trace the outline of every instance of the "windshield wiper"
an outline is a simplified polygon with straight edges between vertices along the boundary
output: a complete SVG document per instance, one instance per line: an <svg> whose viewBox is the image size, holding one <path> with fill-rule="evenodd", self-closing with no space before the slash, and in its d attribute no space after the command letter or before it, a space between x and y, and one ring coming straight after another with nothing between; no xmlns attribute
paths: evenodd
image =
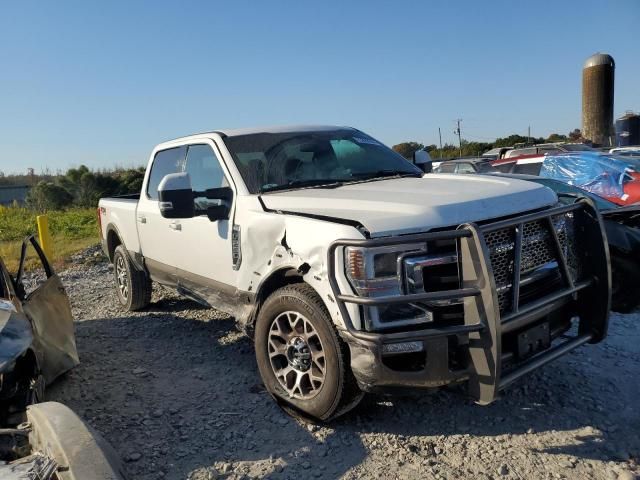
<svg viewBox="0 0 640 480"><path fill-rule="evenodd" d="M354 177L365 180L371 180L381 178L395 177L399 178L404 177L422 177L423 174L419 172L414 172L399 170L389 169L380 170L371 172L364 172L353 174Z"/></svg>
<svg viewBox="0 0 640 480"><path fill-rule="evenodd" d="M260 191L262 193L285 190L300 188L336 188L342 186L343 182L332 179L308 179L306 180L294 180L282 185L271 185L263 187Z"/></svg>

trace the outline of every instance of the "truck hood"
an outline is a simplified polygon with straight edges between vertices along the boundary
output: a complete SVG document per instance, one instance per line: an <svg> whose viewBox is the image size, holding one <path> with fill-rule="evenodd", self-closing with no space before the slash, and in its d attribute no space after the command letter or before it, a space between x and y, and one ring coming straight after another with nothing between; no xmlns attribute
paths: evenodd
<svg viewBox="0 0 640 480"><path fill-rule="evenodd" d="M477 175L429 174L422 178L400 178L348 185L331 189L304 189L266 194L260 198L268 209L285 212L331 217L360 223L369 231L372 237L421 232L441 227L454 226L468 222L477 222L516 214L553 205L558 201L555 193L546 187L533 182Z"/></svg>

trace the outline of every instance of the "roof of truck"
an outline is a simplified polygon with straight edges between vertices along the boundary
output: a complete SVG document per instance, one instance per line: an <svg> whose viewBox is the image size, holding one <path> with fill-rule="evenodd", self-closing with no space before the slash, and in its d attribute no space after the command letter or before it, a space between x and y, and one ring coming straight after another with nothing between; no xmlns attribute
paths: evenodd
<svg viewBox="0 0 640 480"><path fill-rule="evenodd" d="M219 134L225 137L229 137L252 134L269 133L275 134L279 133L300 132L308 132L329 131L341 129L346 129L358 131L352 127L329 125L297 125L277 126L269 126L229 129L223 129L211 130L194 134L183 136L162 142L159 146L164 146L169 145L175 142L179 142L193 138L199 138L214 133Z"/></svg>
<svg viewBox="0 0 640 480"><path fill-rule="evenodd" d="M216 133L219 133L229 137L242 135L264 133L277 133L300 132L323 131L329 131L339 129L352 129L352 127L348 127L331 125L289 125L285 126L279 125L274 126L270 126L230 129L225 129L215 130Z"/></svg>

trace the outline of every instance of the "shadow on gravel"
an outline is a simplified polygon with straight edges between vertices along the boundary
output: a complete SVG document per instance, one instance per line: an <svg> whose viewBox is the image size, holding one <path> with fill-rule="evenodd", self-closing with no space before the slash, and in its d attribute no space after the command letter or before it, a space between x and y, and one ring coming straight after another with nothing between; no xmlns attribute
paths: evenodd
<svg viewBox="0 0 640 480"><path fill-rule="evenodd" d="M49 390L49 398L66 403L100 431L122 456L132 477L144 479L159 478L187 478L191 472L203 471L205 479L207 468L214 466L219 470L245 468L252 477L336 478L362 463L374 448L391 449L382 456L395 456L399 450L416 453L412 445L416 437L427 437L433 449L438 436L464 435L494 437L542 433L553 436L556 431L580 430L575 444L559 445L539 452L570 455L587 459L608 460L626 448L638 452L638 440L632 432L639 427L636 414L624 410L625 399L616 386L606 383L602 376L584 377L585 365L594 360L579 351L538 372L505 393L503 399L487 407L477 406L456 391L398 397L368 396L356 410L326 427L299 423L283 413L261 387L250 341L236 332L233 319L207 319L210 310L187 300L160 300L144 312L127 317L87 320L77 324L77 341L82 364ZM380 433L395 436L382 447L362 444L366 435ZM623 445L611 441L616 422L627 443ZM437 452L422 443L419 450L436 459Z"/></svg>
<svg viewBox="0 0 640 480"><path fill-rule="evenodd" d="M127 317L87 320L75 324L81 365L48 389L48 397L66 403L106 437L122 457L132 478L155 479L162 475L166 478L187 478L192 471L205 470L215 465L218 471L251 462L252 476L304 476L316 474L317 478L337 478L362 461L367 454L358 437L345 436L331 442L316 439L309 429L287 416L261 387L250 341L235 330L233 319L205 320L193 317L209 311L188 300L164 300L150 306L150 310ZM334 451L329 445L339 446L340 461L328 460ZM279 474L280 466L284 466L284 473Z"/></svg>

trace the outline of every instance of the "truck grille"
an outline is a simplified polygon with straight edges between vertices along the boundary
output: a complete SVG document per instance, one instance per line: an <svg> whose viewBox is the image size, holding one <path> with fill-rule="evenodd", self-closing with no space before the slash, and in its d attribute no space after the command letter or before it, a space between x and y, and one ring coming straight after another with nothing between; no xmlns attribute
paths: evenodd
<svg viewBox="0 0 640 480"><path fill-rule="evenodd" d="M525 288L521 287L521 292L530 297L535 295L535 289L547 289L553 285L553 280L559 278L558 261L552 235L547 222L543 220L538 220L523 224L520 273L521 285L529 280L530 286ZM515 257L515 238L517 225L503 229L489 232L485 234L485 241L489 250L491 264L498 294L498 298L501 315L510 310L511 304ZM572 213L552 217L552 222L560 243L562 251L567 261L570 273L575 281L579 275L575 260L573 222Z"/></svg>

